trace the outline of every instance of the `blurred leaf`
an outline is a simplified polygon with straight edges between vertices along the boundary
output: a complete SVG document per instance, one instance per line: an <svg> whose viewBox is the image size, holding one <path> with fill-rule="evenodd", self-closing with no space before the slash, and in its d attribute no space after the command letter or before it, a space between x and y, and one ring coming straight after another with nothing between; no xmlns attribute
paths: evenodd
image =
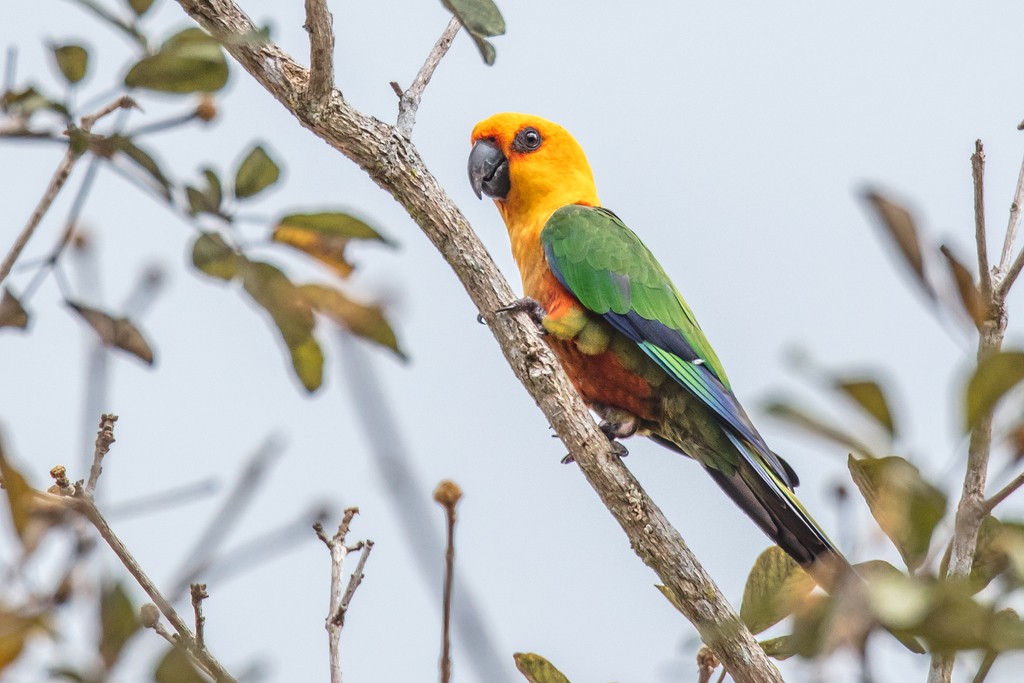
<svg viewBox="0 0 1024 683"><path fill-rule="evenodd" d="M784 399L776 399L767 403L763 409L770 416L797 426L814 435L834 442L843 446L852 451L866 455L873 455L873 451L866 445L855 437L837 427L833 426L814 416Z"/></svg>
<svg viewBox="0 0 1024 683"><path fill-rule="evenodd" d="M942 245L939 249L946 259L958 291L960 301L965 311L974 323L976 327L980 332L987 316L986 306L978 289L972 274L954 255L948 246Z"/></svg>
<svg viewBox="0 0 1024 683"><path fill-rule="evenodd" d="M136 612L122 582L107 582L102 589L100 597L100 623L101 628L99 650L105 669L109 670L118 659L124 645L139 628Z"/></svg>
<svg viewBox="0 0 1024 683"><path fill-rule="evenodd" d="M926 614L930 606L930 589L925 583L909 576L887 562L880 560L874 560L855 565L856 571L866 583L869 606L873 614L886 626L903 630L916 626Z"/></svg>
<svg viewBox="0 0 1024 683"><path fill-rule="evenodd" d="M891 435L895 435L895 426L885 394L877 382L869 379L836 379L836 388L842 391L857 403Z"/></svg>
<svg viewBox="0 0 1024 683"><path fill-rule="evenodd" d="M153 4L154 0L127 0L128 5L137 16L141 16L147 12Z"/></svg>
<svg viewBox="0 0 1024 683"><path fill-rule="evenodd" d="M255 195L279 180L280 170L277 164L271 159L262 146L255 146L242 161L236 172L234 188L234 196L241 200Z"/></svg>
<svg viewBox="0 0 1024 683"><path fill-rule="evenodd" d="M788 659L797 653L792 635L784 635L778 637L758 642L767 655L780 661Z"/></svg>
<svg viewBox="0 0 1024 683"><path fill-rule="evenodd" d="M869 191L865 196L877 213L882 223L885 228L926 293L930 298L934 298L934 293L925 276L923 257L917 230L914 220L906 208L875 192Z"/></svg>
<svg viewBox="0 0 1024 683"><path fill-rule="evenodd" d="M307 391L312 392L321 386L323 375L324 356L321 347L315 338L311 335L299 343L289 347L293 367L298 378Z"/></svg>
<svg viewBox="0 0 1024 683"><path fill-rule="evenodd" d="M152 349L138 328L126 318L115 318L105 312L69 301L66 304L86 321L98 335L102 343L108 347L121 349L140 359L150 366L154 363L154 357Z"/></svg>
<svg viewBox="0 0 1024 683"><path fill-rule="evenodd" d="M848 459L848 466L853 479L866 501L872 514L881 528L894 543L908 567L914 571L925 559L934 529L945 513L946 499L942 492L923 479L918 469L902 458L895 456L877 459L856 459L851 455Z"/></svg>
<svg viewBox="0 0 1024 683"><path fill-rule="evenodd" d="M88 51L80 45L65 45L63 46L52 46L52 50L58 67L64 77L69 83L73 84L82 80L87 72L88 58Z"/></svg>
<svg viewBox="0 0 1024 683"><path fill-rule="evenodd" d="M0 605L0 673L18 658L23 650L26 640L41 623L39 617L25 617Z"/></svg>
<svg viewBox="0 0 1024 683"><path fill-rule="evenodd" d="M556 668L542 656L534 653L515 653L513 657L517 668L530 683L569 683L568 679Z"/></svg>
<svg viewBox="0 0 1024 683"><path fill-rule="evenodd" d="M319 346L312 337L315 321L311 306L305 295L276 267L268 263L250 261L245 265L242 274L244 288L254 301L268 312L290 351L293 366L298 377L308 391L314 391L321 384L323 358Z"/></svg>
<svg viewBox="0 0 1024 683"><path fill-rule="evenodd" d="M674 592L665 585L657 584L655 586L672 605L678 611L686 616L686 612L674 593Z"/></svg>
<svg viewBox="0 0 1024 683"><path fill-rule="evenodd" d="M34 489L29 485L24 477L7 459L2 442L0 442L0 476L5 493L12 522L16 532L23 545L27 547L27 537L32 515L32 509Z"/></svg>
<svg viewBox="0 0 1024 683"><path fill-rule="evenodd" d="M1024 351L1002 351L989 355L981 360L968 384L966 392L966 430L972 430L983 416L991 412L1002 397L1024 379Z"/></svg>
<svg viewBox="0 0 1024 683"><path fill-rule="evenodd" d="M202 172L205 180L205 186L202 190L192 186L186 186L186 197L189 203L189 210L191 215L206 213L224 218L227 218L221 209L223 198L223 192L220 179L212 169L204 168Z"/></svg>
<svg viewBox="0 0 1024 683"><path fill-rule="evenodd" d="M492 0L441 0L445 7L458 17L476 44L486 64L493 65L495 58L495 49L486 39L487 37L503 35L505 31L505 24L502 15Z"/></svg>
<svg viewBox="0 0 1024 683"><path fill-rule="evenodd" d="M130 138L120 135L113 135L110 139L115 149L123 154L156 181L160 192L168 200L171 195L171 183L163 173L159 165L150 154L135 144Z"/></svg>
<svg viewBox="0 0 1024 683"><path fill-rule="evenodd" d="M193 265L201 271L209 275L225 280L231 280L237 276L247 260L228 246L220 235L216 233L207 232L200 235L193 244L192 257Z"/></svg>
<svg viewBox="0 0 1024 683"><path fill-rule="evenodd" d="M354 266L346 259L345 250L351 239L371 239L391 244L369 225L355 217L341 212L323 212L319 213L286 215L279 220L272 235L274 241L294 247L328 266L342 278L349 277Z"/></svg>
<svg viewBox="0 0 1024 683"><path fill-rule="evenodd" d="M69 114L65 105L41 94L38 90L31 86L19 91L11 90L4 92L0 104L4 112L12 116L27 119L37 112L46 110L54 112L66 118Z"/></svg>
<svg viewBox="0 0 1024 683"><path fill-rule="evenodd" d="M218 176L214 170L209 168L204 168L202 172L207 182L207 196L212 203L219 209L223 200L223 195L222 184Z"/></svg>
<svg viewBox="0 0 1024 683"><path fill-rule="evenodd" d="M91 683L93 679L85 675L85 674L69 665L59 665L61 666L52 667L47 670L48 676L52 679L62 679L72 681L76 683Z"/></svg>
<svg viewBox="0 0 1024 683"><path fill-rule="evenodd" d="M180 647L170 647L160 661L155 671L154 676L155 683L206 683L207 679L199 673L192 663L184 649Z"/></svg>
<svg viewBox="0 0 1024 683"><path fill-rule="evenodd" d="M816 584L784 550L772 545L759 555L746 580L740 611L740 617L754 635L759 634L791 614L798 605L814 588Z"/></svg>
<svg viewBox="0 0 1024 683"><path fill-rule="evenodd" d="M969 579L975 593L986 587L993 579L1002 574L1009 568L1014 558L1024 559L1024 524L1013 522L1003 522L988 514L980 526ZM951 553L951 548L948 544L940 564L939 576L946 576ZM1024 574L1018 574L1018 580L1024 579Z"/></svg>
<svg viewBox="0 0 1024 683"><path fill-rule="evenodd" d="M365 305L351 300L338 290L323 285L307 284L299 288L316 311L326 316L338 325L356 335L386 347L405 361L406 357L399 345L395 333L386 319L380 306Z"/></svg>
<svg viewBox="0 0 1024 683"><path fill-rule="evenodd" d="M221 47L218 42L199 28L190 28L177 33L166 41L155 55L144 57L130 69L124 80L125 86L143 88L162 92L180 94L217 91L226 84L228 76L228 66Z"/></svg>
<svg viewBox="0 0 1024 683"><path fill-rule="evenodd" d="M5 286L0 303L0 328L7 327L12 327L22 329L27 328L29 317L27 312L23 307L19 300Z"/></svg>

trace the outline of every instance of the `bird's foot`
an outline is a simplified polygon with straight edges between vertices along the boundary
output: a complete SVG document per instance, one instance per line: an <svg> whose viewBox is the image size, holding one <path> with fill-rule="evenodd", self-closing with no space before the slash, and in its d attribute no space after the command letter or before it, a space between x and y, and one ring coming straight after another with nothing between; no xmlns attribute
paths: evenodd
<svg viewBox="0 0 1024 683"><path fill-rule="evenodd" d="M601 430L609 440L614 456L621 459L629 455L628 448L617 439L626 438L634 435L638 429L638 425L635 418L631 418L621 422L614 422L606 420L602 420L599 426ZM567 454L561 461L562 464L569 464L575 461L571 454Z"/></svg>
<svg viewBox="0 0 1024 683"><path fill-rule="evenodd" d="M539 333L543 335L547 333L543 326L543 321L547 314L546 310L543 307L537 300L529 297L524 297L515 300L505 306L495 310L496 313L509 313L522 312L526 313L535 325Z"/></svg>

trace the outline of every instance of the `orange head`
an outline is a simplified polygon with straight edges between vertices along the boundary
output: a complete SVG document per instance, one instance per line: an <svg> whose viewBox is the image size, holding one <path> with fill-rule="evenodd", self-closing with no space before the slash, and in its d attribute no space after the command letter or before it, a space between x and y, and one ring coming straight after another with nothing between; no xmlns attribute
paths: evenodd
<svg viewBox="0 0 1024 683"><path fill-rule="evenodd" d="M549 214L567 204L599 205L591 169L582 148L564 128L540 117L518 113L500 113L482 121L474 127L471 138L473 147L469 160L469 176L471 184L478 197L484 194L494 199L507 223L512 218Z"/></svg>

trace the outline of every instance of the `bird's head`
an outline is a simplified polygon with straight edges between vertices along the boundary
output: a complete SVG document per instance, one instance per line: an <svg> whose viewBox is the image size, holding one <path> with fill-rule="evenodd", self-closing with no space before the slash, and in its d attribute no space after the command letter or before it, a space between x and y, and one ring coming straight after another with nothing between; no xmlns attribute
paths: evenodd
<svg viewBox="0 0 1024 683"><path fill-rule="evenodd" d="M471 186L479 198L485 194L495 200L504 215L511 209L533 213L538 210L553 210L568 204L598 205L598 201L591 168L580 145L564 128L540 117L518 113L500 113L483 120L474 127L471 138L473 147L469 157L468 169Z"/></svg>

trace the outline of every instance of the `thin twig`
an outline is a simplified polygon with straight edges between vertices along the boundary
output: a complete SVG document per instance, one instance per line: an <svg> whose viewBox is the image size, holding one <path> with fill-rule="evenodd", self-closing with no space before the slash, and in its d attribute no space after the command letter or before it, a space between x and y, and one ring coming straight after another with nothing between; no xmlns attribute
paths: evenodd
<svg viewBox="0 0 1024 683"><path fill-rule="evenodd" d="M462 25L458 17L453 17L435 44L416 76L411 86L401 94L396 129L399 135L408 140L411 136L417 112L424 90L440 62L447 52Z"/></svg>
<svg viewBox="0 0 1024 683"><path fill-rule="evenodd" d="M177 487L110 504L105 504L106 516L110 519L134 517L163 510L197 500L215 492L218 487L218 483L213 477L190 483Z"/></svg>
<svg viewBox="0 0 1024 683"><path fill-rule="evenodd" d="M327 0L305 0L306 23L304 27L309 34L310 42L310 76L306 95L316 106L323 107L328 104L334 87L333 65L335 40L332 24L333 18L327 6Z"/></svg>
<svg viewBox="0 0 1024 683"><path fill-rule="evenodd" d="M90 496L94 494L98 479L102 472L102 460L109 451L111 445L115 440L113 430L114 424L119 417L112 414L102 414L96 438L94 455L89 477L86 487L86 491Z"/></svg>
<svg viewBox="0 0 1024 683"><path fill-rule="evenodd" d="M356 590L362 582L364 578L364 568L374 544L372 540L364 541L348 548L348 552L360 551L360 556L355 569L351 575L345 592L341 599L338 612L334 615L333 620L335 624L339 629L343 627L345 618L351 601Z"/></svg>
<svg viewBox="0 0 1024 683"><path fill-rule="evenodd" d="M190 592L191 602L195 618L195 636L197 648L205 649L205 617L202 610L202 601L209 597L206 584L200 583L193 583L190 587Z"/></svg>
<svg viewBox="0 0 1024 683"><path fill-rule="evenodd" d="M975 151L971 158L971 163L974 193L975 234L976 239L980 284L979 288L983 298L987 301L991 298L992 284L988 255L984 205L984 179L985 157L982 141L978 139L975 143Z"/></svg>
<svg viewBox="0 0 1024 683"><path fill-rule="evenodd" d="M312 526L316 534L329 550L331 557L331 588L328 613L325 624L329 639L329 655L331 683L342 683L342 674L340 660L340 636L349 602L362 578L362 570L368 550L364 552L356 571L350 579L348 588L343 592L341 587L345 560L350 551L363 548L364 544L348 547L345 542L352 520L358 512L358 508L350 507L344 511L342 519L334 536L328 537L319 521ZM372 542L367 542L372 548Z"/></svg>
<svg viewBox="0 0 1024 683"><path fill-rule="evenodd" d="M991 512L995 507L1006 499L1010 495L1024 484L1024 473L1021 473L1000 490L985 501L983 506L986 514Z"/></svg>
<svg viewBox="0 0 1024 683"><path fill-rule="evenodd" d="M1013 200L1010 207L1008 224L1000 259L997 269L997 274L1000 278L1005 275L1010 264L1021 214L1021 207L1024 202L1024 159L1020 168Z"/></svg>
<svg viewBox="0 0 1024 683"><path fill-rule="evenodd" d="M30 216L26 224L11 247L0 266L0 284L5 279L56 197L66 183L74 166L81 154L70 145L53 175L42 197Z"/></svg>
<svg viewBox="0 0 1024 683"><path fill-rule="evenodd" d="M178 643L195 656L202 669L212 676L219 683L236 683L234 679L208 650L197 646L195 638L187 625L148 577L137 561L120 539L114 533L87 492L79 487L73 495L62 498L71 508L86 518L93 526L125 567L167 620L178 635Z"/></svg>
<svg viewBox="0 0 1024 683"><path fill-rule="evenodd" d="M443 594L443 614L442 649L439 668L440 674L440 683L449 683L452 669L450 634L452 594L454 571L454 532L457 515L457 505L462 495L461 490L457 484L449 480L444 480L436 488L434 494L434 500L442 506L445 512L447 536L445 558L445 572Z"/></svg>
<svg viewBox="0 0 1024 683"><path fill-rule="evenodd" d="M1024 248L1017 256L1007 271L1004 278L1000 282L996 293L999 301L1005 300L1007 294L1024 267Z"/></svg>

